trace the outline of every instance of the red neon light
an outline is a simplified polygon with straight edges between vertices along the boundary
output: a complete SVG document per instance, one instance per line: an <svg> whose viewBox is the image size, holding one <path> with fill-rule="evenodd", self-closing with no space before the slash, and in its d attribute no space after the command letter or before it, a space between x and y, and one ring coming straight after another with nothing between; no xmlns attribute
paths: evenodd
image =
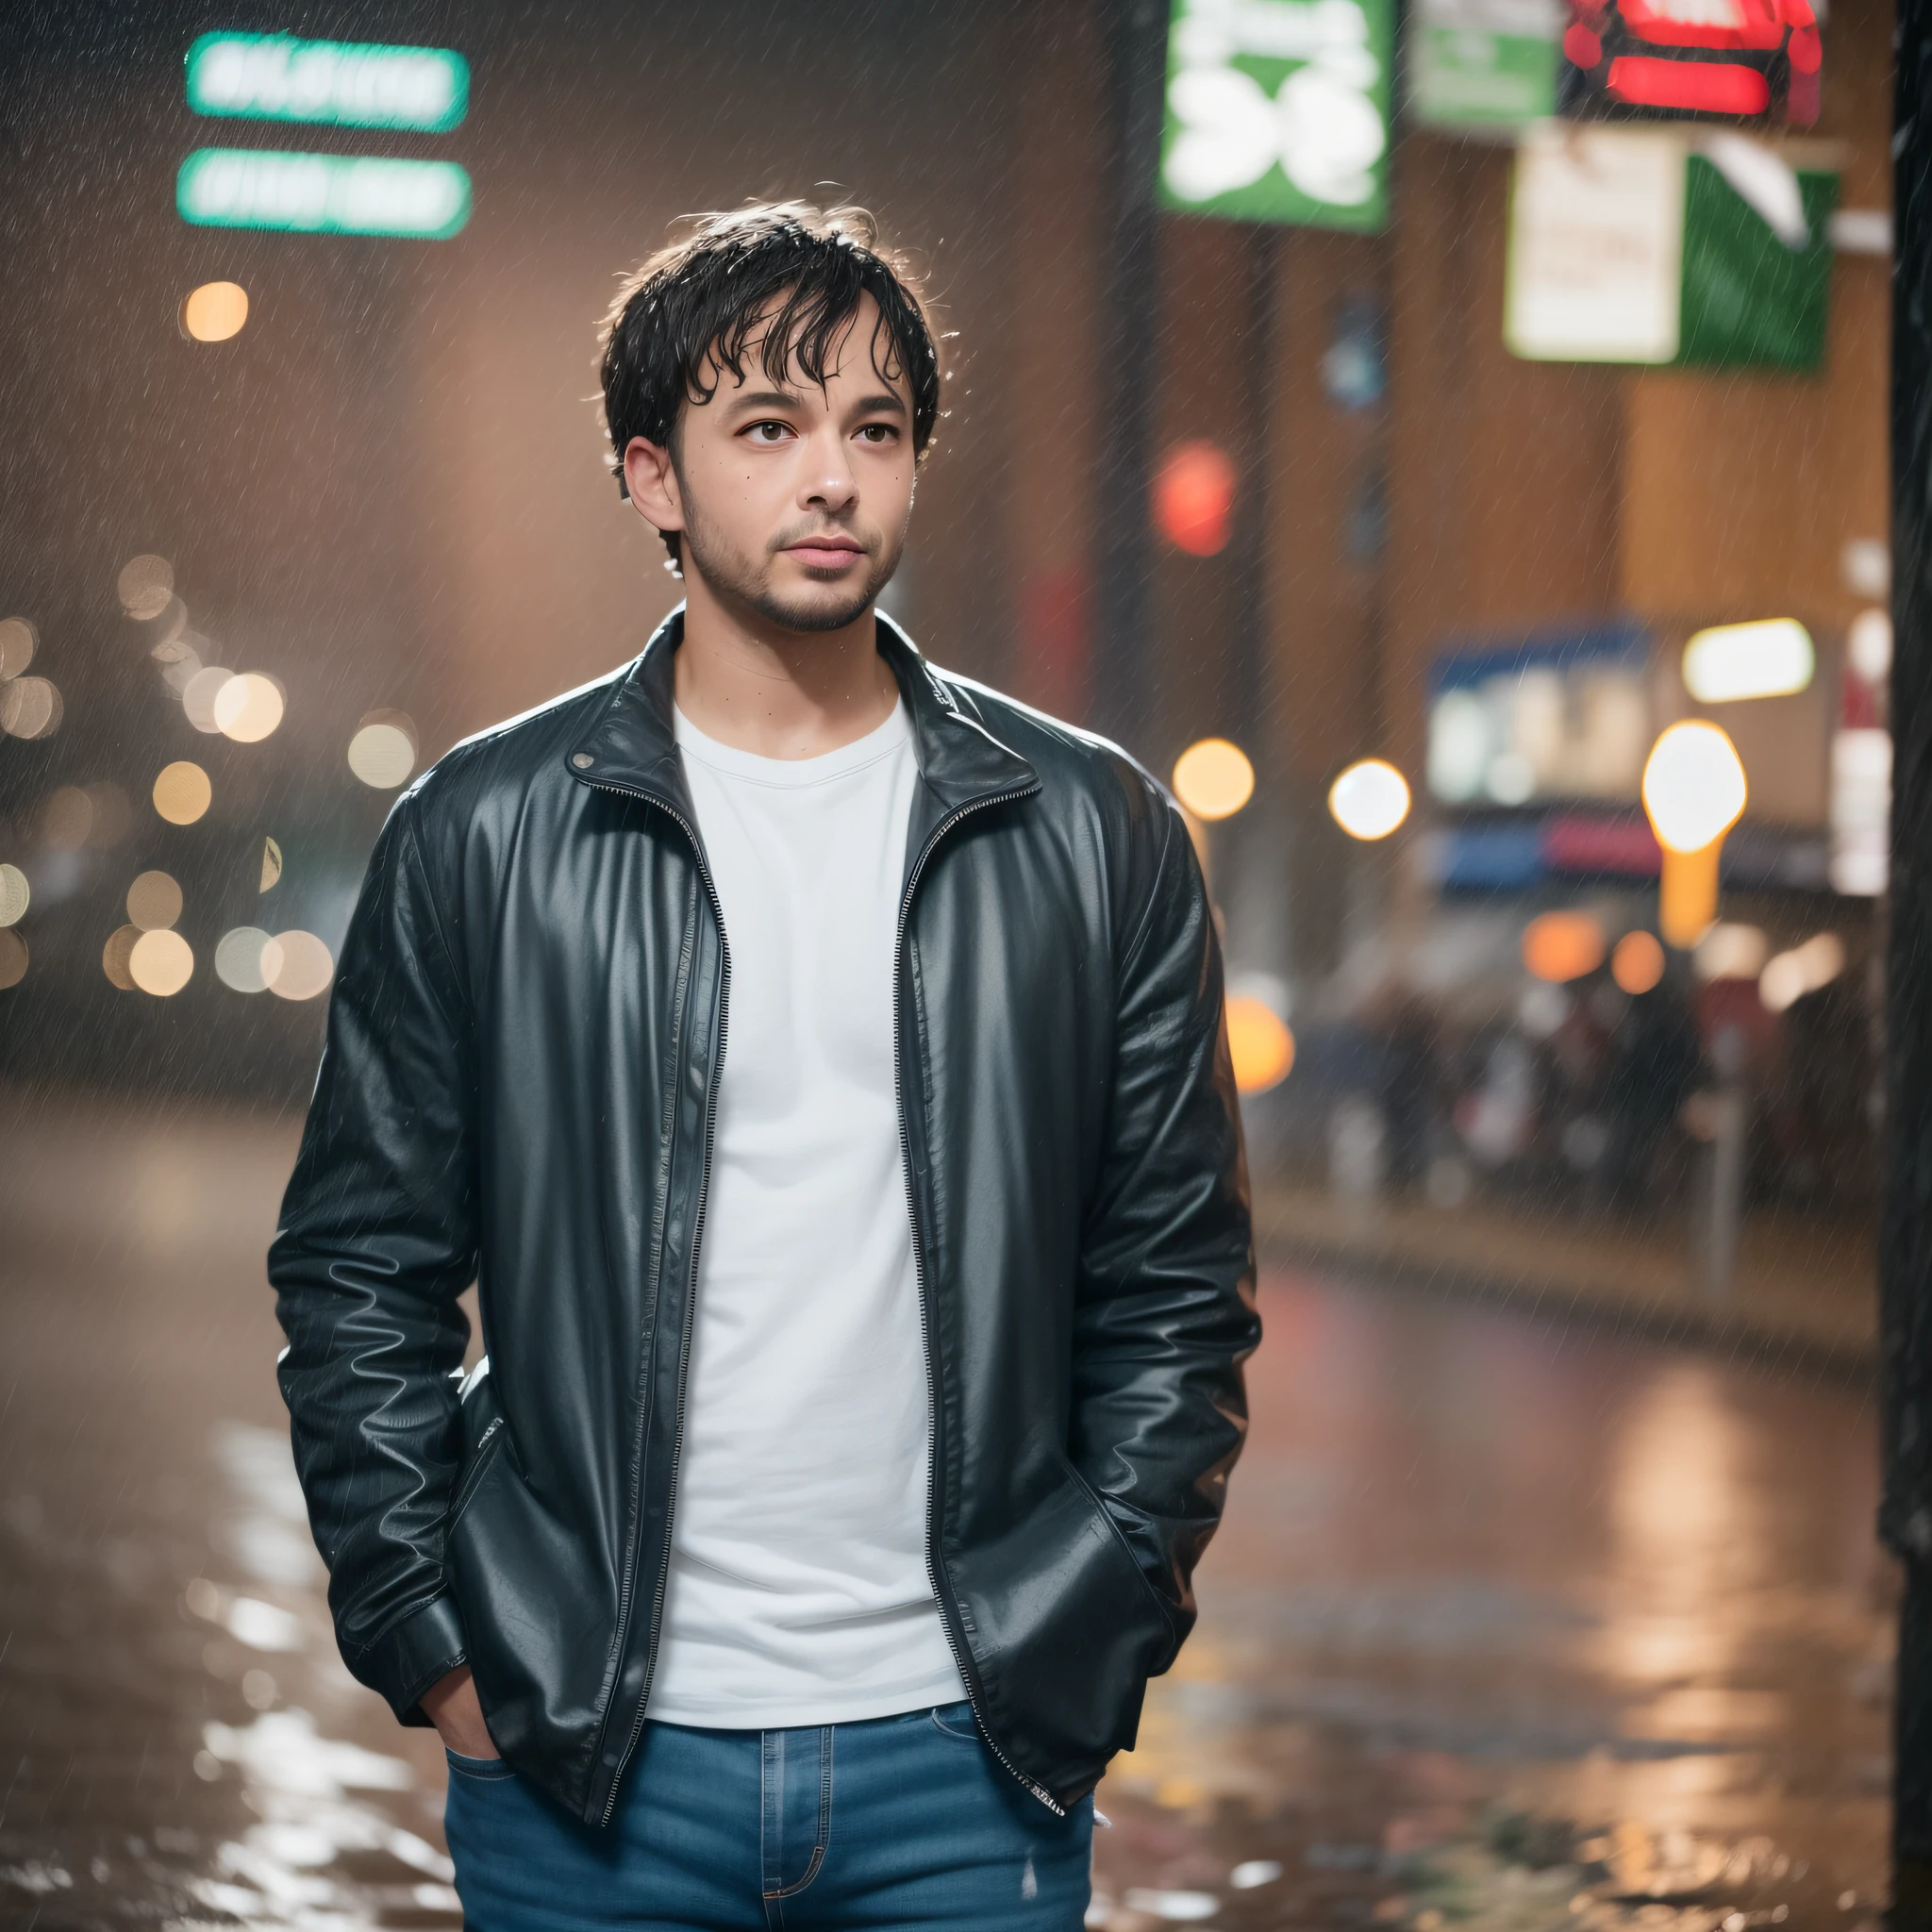
<svg viewBox="0 0 1932 1932"><path fill-rule="evenodd" d="M1732 50L1773 50L1783 44L1786 24L1779 8L1769 0L1621 0L1619 13L1629 32L1650 44Z"/></svg>
<svg viewBox="0 0 1932 1932"><path fill-rule="evenodd" d="M1661 871L1661 849L1648 824L1640 819L1595 819L1580 815L1562 815L1546 820L1540 834L1540 856L1553 871L1623 874L1656 877Z"/></svg>
<svg viewBox="0 0 1932 1932"><path fill-rule="evenodd" d="M1562 46L1565 56L1578 68L1588 70L1595 67L1603 58L1600 36L1582 23L1572 23L1563 36Z"/></svg>
<svg viewBox="0 0 1932 1932"><path fill-rule="evenodd" d="M1611 96L1626 104L1746 116L1765 113L1771 101L1768 79L1755 70L1731 63L1710 63L1621 56L1612 60L1605 88Z"/></svg>
<svg viewBox="0 0 1932 1932"><path fill-rule="evenodd" d="M1192 441L1176 445L1162 462L1153 482L1154 519L1162 535L1183 551L1205 558L1224 549L1230 538L1230 519L1237 488L1237 475L1231 459L1221 448L1208 441Z"/></svg>

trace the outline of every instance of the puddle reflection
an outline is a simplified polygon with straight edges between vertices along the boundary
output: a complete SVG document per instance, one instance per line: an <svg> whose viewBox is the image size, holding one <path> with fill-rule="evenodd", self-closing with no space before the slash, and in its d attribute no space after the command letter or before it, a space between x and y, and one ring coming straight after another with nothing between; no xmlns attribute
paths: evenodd
<svg viewBox="0 0 1932 1932"><path fill-rule="evenodd" d="M1099 1798L1116 1829L1098 1838L1095 1926L1132 1932L1173 1920L1250 1926L1365 1921L1415 1927L1668 1924L1707 1932L1767 1924L1859 1928L1883 1883L1892 1578L1873 1540L1874 1417L1861 1391L1415 1296L1377 1295L1296 1279L1265 1290L1268 1339L1253 1368L1254 1436L1201 1584L1202 1624L1174 1673L1152 1687L1138 1749L1117 1762ZM1280 1872L1243 1887L1233 1874L1260 1861Z"/></svg>
<svg viewBox="0 0 1932 1932"><path fill-rule="evenodd" d="M189 1882L197 1903L246 1926L294 1928L294 1932L359 1932L391 1924L461 1922L451 1863L441 1844L398 1821L396 1801L430 1823L440 1811L440 1790L423 1790L412 1763L325 1731L310 1709L280 1700L277 1679L244 1656L266 1657L327 1706L365 1701L337 1658L326 1613L322 1569L313 1550L285 1435L274 1430L227 1422L216 1428L211 1448L236 1507L216 1520L213 1540L249 1576L249 1588L279 1591L285 1601L272 1602L197 1576L182 1594L187 1610L225 1633L204 1648L204 1661L214 1675L240 1682L244 1700L262 1713L244 1726L208 1720L192 1768L205 1782L239 1779L241 1802L258 1821L215 1848L208 1871ZM197 1932L203 1921L172 1920L172 1932Z"/></svg>

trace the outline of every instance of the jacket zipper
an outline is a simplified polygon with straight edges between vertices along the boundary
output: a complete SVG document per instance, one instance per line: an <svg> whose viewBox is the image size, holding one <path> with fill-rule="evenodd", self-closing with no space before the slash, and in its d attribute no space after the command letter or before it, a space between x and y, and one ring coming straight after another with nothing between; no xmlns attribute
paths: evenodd
<svg viewBox="0 0 1932 1932"><path fill-rule="evenodd" d="M591 780L598 789L637 797L663 810L686 834L717 922L721 944L718 1041L708 1081L707 1115L699 1197L694 1225L678 1374L669 1491L666 1509L664 1556L654 1590L651 1631L643 1686L628 1740L614 1771L601 1824L608 1826L613 1814L622 1779L641 1736L658 1658L671 1553L671 1530L680 1459L698 1267L708 1198L720 1079L728 1015L729 955L722 907L693 824L658 795L603 781ZM622 1662L635 1594L636 1550L634 1520L632 1559L626 1563L621 1591L616 1655ZM641 1461L647 1406L640 1405L638 1457Z"/></svg>
<svg viewBox="0 0 1932 1932"><path fill-rule="evenodd" d="M978 1730L999 1763L1025 1790L1057 1816L1065 1817L1067 1811L1049 1792L1018 1771L992 1735L980 1707L973 1666L953 1628L959 1608L944 1583L934 1547L937 1478L939 1386L931 1337L927 1287L912 1168L912 1153L904 1107L899 1018L902 962L911 903L926 861L946 833L971 813L1037 791L1038 782L975 800L953 811L935 827L916 858L902 899L893 960L892 990L894 1092L902 1146L902 1164L911 1232L923 1347L928 1385L928 1459L924 1556L929 1583L941 1608L941 1624Z"/></svg>
<svg viewBox="0 0 1932 1932"><path fill-rule="evenodd" d="M1038 789L1038 782L973 801L941 820L918 856L902 899L893 959L892 987L894 1087L929 1399L925 1561L929 1584L942 1609L941 1624L978 1729L1000 1764L1024 1789L1057 1816L1066 1816L1065 1807L1016 1768L991 1733L979 1703L971 1664L956 1636L946 1607L957 1617L958 1607L944 1585L933 1547L933 1522L937 1490L938 1385L932 1347L925 1273L911 1167L911 1148L903 1108L899 1012L901 963L910 906L925 863L943 837L973 812L1027 795ZM672 1455L671 1491L667 1502L665 1555L654 1591L652 1629L644 1683L628 1741L613 1774L602 1822L607 1826L614 1811L623 1775L641 1736L658 1652L682 1437L697 1274L712 1161L719 1083L728 1012L729 957L722 908L694 826L656 794L595 780L598 789L641 798L663 810L686 833L718 924L723 951L718 1046L708 1082L705 1145L682 1341ZM620 1603L617 1655L623 1657L635 1593L635 1560L626 1565Z"/></svg>
<svg viewBox="0 0 1932 1932"><path fill-rule="evenodd" d="M506 1426L506 1418L499 1416L492 1419L479 1437L450 1505L449 1514L453 1518L459 1514L480 1479L486 1449L492 1440Z"/></svg>

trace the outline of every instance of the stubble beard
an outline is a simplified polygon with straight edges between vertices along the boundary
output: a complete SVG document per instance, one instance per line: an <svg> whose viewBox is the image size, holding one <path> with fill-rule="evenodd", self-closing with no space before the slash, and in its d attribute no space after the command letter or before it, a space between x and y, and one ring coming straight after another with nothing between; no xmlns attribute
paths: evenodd
<svg viewBox="0 0 1932 1932"><path fill-rule="evenodd" d="M874 602L894 575L903 552L903 541L891 549L867 552L870 566L862 587L826 586L843 592L835 604L805 604L791 601L773 587L769 575L771 553L761 561L742 555L713 530L685 491L684 565L702 576L715 595L742 605L779 627L805 633L829 632L842 628L859 618Z"/></svg>

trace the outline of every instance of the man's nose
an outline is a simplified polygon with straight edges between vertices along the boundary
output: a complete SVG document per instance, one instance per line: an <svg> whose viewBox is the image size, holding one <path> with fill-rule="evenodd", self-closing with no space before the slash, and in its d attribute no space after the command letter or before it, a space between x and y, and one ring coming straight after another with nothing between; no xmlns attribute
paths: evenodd
<svg viewBox="0 0 1932 1932"><path fill-rule="evenodd" d="M810 444L810 458L801 494L802 505L808 508L837 513L850 508L858 494L857 480L841 436L835 430L812 438Z"/></svg>

